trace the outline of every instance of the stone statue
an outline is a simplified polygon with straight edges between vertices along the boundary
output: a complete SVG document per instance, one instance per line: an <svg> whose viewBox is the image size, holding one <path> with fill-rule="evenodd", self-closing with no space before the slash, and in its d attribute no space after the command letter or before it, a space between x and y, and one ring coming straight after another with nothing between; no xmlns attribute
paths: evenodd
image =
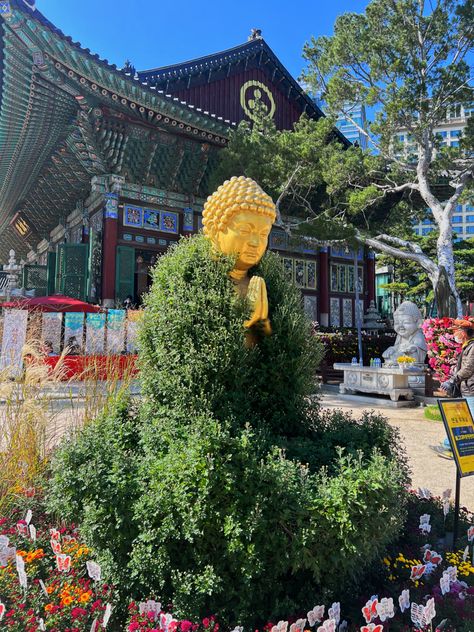
<svg viewBox="0 0 474 632"><path fill-rule="evenodd" d="M271 335L271 325L268 316L268 303L266 287L264 279L258 276L249 276L249 270L259 263L267 248L269 234L276 217L275 205L270 198L253 179L242 177L234 177L222 185L207 200L204 206L203 217L204 234L210 239L215 249L223 254L236 256L235 266L230 275L240 295L247 297L252 308L252 316L245 323L245 328L257 330L265 335Z"/></svg>
<svg viewBox="0 0 474 632"><path fill-rule="evenodd" d="M395 345L387 349L383 354L386 365L397 365L397 358L403 355L414 357L417 364L423 364L427 353L427 345L421 327L423 319L420 311L416 304L410 301L404 301L394 313L394 328L397 334Z"/></svg>

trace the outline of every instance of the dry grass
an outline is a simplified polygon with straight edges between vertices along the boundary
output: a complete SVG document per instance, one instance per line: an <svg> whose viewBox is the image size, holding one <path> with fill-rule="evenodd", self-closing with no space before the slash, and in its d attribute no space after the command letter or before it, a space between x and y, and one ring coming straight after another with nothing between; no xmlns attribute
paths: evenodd
<svg viewBox="0 0 474 632"><path fill-rule="evenodd" d="M76 399L78 386L64 379L67 374L64 362L64 355L60 357L56 367L52 370L45 365L41 349L42 344L30 338L23 351L24 369L19 379L11 380L11 370L0 371L0 515L4 514L16 496L33 487L46 473L51 452L65 434L72 435L85 424L96 418L107 406L111 398L118 390L129 387L133 377L131 368L122 378L118 374L117 366L111 363L105 366L108 377L106 383L99 379L104 372L104 365L96 366L92 363L82 377L79 395ZM59 392L62 399L59 406L57 398Z"/></svg>

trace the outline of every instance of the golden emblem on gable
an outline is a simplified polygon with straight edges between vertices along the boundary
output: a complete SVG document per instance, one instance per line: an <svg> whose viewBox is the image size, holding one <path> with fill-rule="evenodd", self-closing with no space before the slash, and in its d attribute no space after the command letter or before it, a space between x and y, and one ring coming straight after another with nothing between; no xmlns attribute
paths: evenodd
<svg viewBox="0 0 474 632"><path fill-rule="evenodd" d="M251 120L255 121L257 118L256 113L258 104L262 107L264 112L271 118L274 116L276 109L275 101L271 91L265 84L255 80L250 80L243 84L240 93L240 103L245 113Z"/></svg>

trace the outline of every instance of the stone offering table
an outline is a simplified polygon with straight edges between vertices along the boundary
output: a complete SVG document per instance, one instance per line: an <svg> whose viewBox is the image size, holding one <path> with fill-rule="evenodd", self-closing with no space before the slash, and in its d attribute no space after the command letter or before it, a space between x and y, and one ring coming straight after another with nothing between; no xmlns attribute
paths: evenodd
<svg viewBox="0 0 474 632"><path fill-rule="evenodd" d="M397 402L401 396L409 400L414 400L414 393L409 384L409 378L419 373L411 368L400 368L399 366L378 368L374 367L364 367L347 363L335 363L333 368L344 372L344 381L339 388L341 394L359 392L388 395L393 402Z"/></svg>

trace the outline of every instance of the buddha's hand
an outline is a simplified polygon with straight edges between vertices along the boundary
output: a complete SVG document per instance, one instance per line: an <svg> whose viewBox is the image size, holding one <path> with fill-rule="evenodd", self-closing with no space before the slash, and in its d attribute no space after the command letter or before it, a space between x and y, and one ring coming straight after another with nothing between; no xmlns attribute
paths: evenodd
<svg viewBox="0 0 474 632"><path fill-rule="evenodd" d="M250 280L247 292L247 298L253 311L251 318L244 323L246 328L250 328L257 324L262 327L265 334L271 334L271 329L270 322L268 318L268 300L266 286L264 279L254 275Z"/></svg>

